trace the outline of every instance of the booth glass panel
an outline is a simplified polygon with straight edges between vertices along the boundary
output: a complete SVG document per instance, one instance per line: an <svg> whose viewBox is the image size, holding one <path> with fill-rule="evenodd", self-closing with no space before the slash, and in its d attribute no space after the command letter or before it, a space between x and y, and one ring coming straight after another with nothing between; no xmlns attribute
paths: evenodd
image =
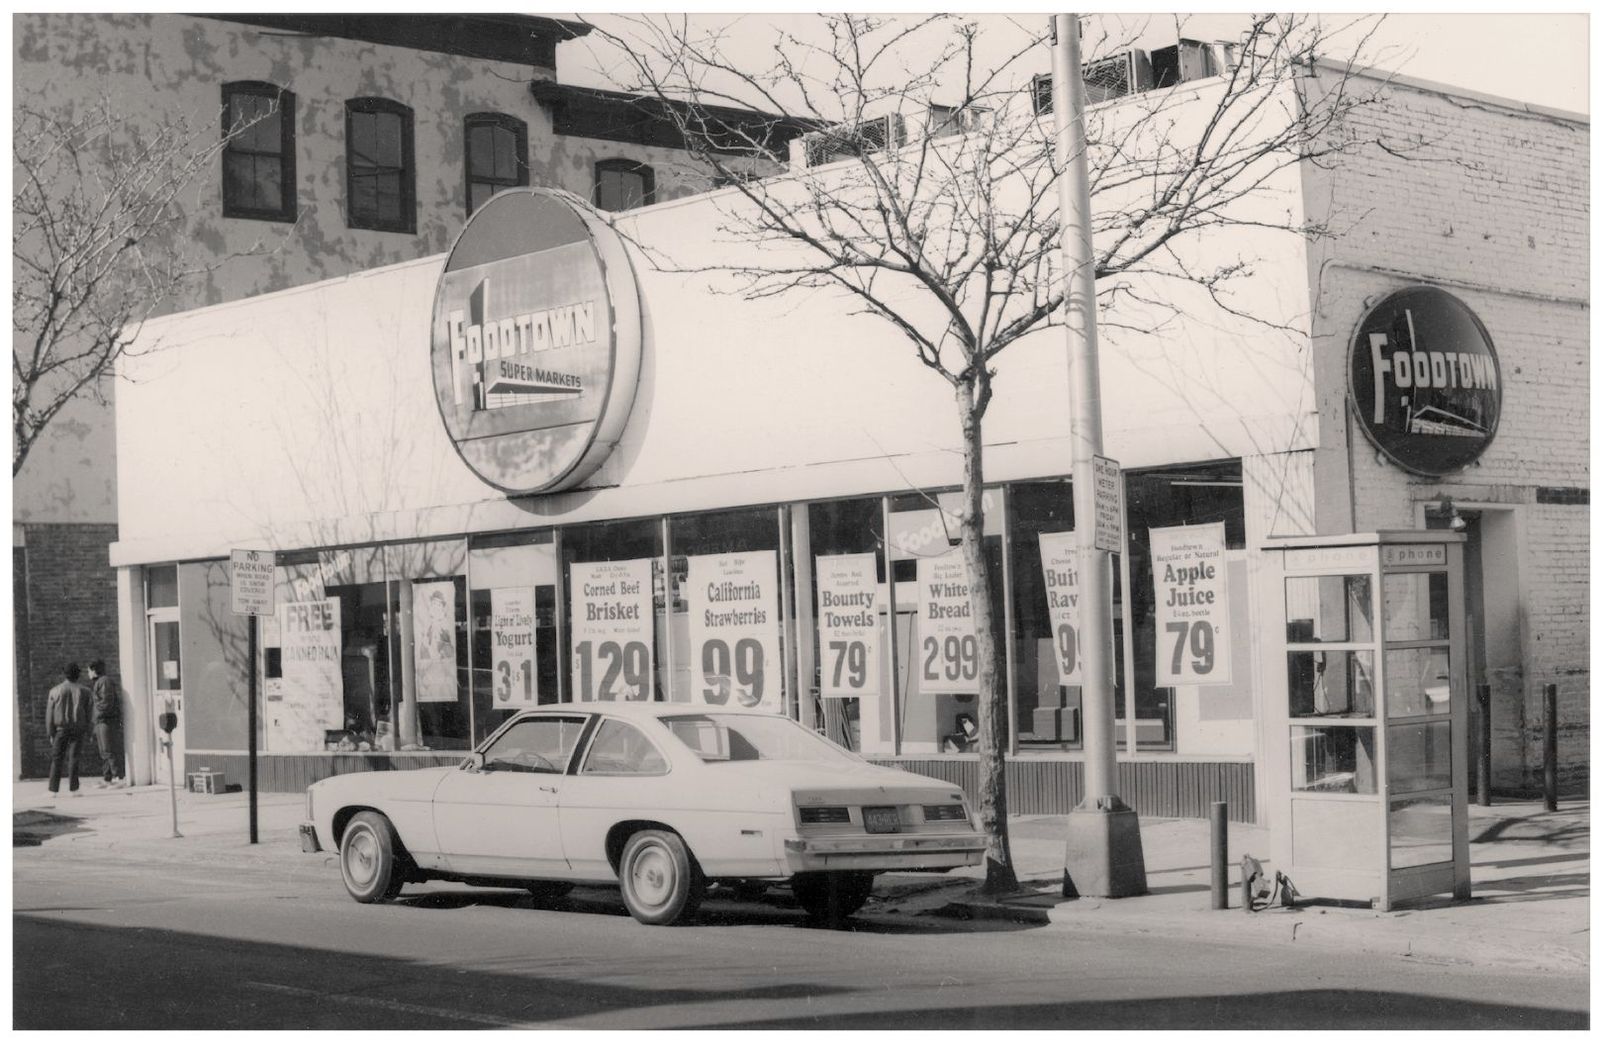
<svg viewBox="0 0 1604 1048"><path fill-rule="evenodd" d="M1287 653L1289 716L1293 718L1368 718L1375 716L1373 654L1367 651L1296 651Z"/></svg>
<svg viewBox="0 0 1604 1048"><path fill-rule="evenodd" d="M1452 788L1452 752L1450 723L1445 720L1392 726L1387 729L1389 788L1396 793L1408 793Z"/></svg>
<svg viewBox="0 0 1604 1048"><path fill-rule="evenodd" d="M1418 641L1447 639L1449 635L1449 598L1446 572L1388 573L1383 582L1387 641Z"/></svg>
<svg viewBox="0 0 1604 1048"><path fill-rule="evenodd" d="M1290 730L1292 790L1296 791L1337 794L1374 794L1378 791L1375 747L1375 729L1371 727L1293 725Z"/></svg>
<svg viewBox="0 0 1604 1048"><path fill-rule="evenodd" d="M1449 652L1447 648L1434 647L1430 648L1405 648L1388 650L1384 656L1388 718L1397 718L1424 715L1447 715L1450 710L1450 671Z"/></svg>
<svg viewBox="0 0 1604 1048"><path fill-rule="evenodd" d="M1288 578L1285 582L1286 614L1286 638L1289 643L1367 643L1373 641L1373 608L1371 575L1349 575Z"/></svg>
<svg viewBox="0 0 1604 1048"><path fill-rule="evenodd" d="M1395 870L1424 865L1449 862L1453 859L1452 831L1453 809L1452 796L1446 795L1392 801L1389 808L1390 867Z"/></svg>

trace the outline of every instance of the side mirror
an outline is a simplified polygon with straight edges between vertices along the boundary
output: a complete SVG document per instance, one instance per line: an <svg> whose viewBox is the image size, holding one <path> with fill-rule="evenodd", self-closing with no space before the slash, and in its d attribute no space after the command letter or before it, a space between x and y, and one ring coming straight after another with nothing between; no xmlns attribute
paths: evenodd
<svg viewBox="0 0 1604 1048"><path fill-rule="evenodd" d="M459 766L460 770L478 773L485 771L485 758L483 753L476 751L469 754L462 762Z"/></svg>

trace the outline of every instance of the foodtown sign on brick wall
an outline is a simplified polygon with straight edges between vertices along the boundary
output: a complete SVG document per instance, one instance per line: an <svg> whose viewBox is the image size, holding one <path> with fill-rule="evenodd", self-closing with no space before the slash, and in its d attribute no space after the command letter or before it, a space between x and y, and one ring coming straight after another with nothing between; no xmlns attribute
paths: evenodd
<svg viewBox="0 0 1604 1048"><path fill-rule="evenodd" d="M552 191L532 188L503 192L476 211L452 248L437 288L432 322L431 363L437 404L444 426L463 461L485 482L511 495L558 491L580 483L610 455L628 419L641 367L641 316L637 287L621 239L596 214Z"/></svg>
<svg viewBox="0 0 1604 1048"><path fill-rule="evenodd" d="M1479 318L1457 298L1435 287L1415 286L1392 293L1370 310L1356 329L1351 345L1349 376L1351 403L1369 439L1394 463L1414 473L1439 476L1455 472L1475 461L1488 447L1496 433L1501 407L1501 374L1494 346Z"/></svg>

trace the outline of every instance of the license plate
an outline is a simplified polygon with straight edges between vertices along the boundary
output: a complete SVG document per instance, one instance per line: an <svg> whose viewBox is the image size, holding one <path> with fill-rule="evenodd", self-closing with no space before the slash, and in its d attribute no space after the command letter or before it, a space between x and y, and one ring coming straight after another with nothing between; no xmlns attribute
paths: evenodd
<svg viewBox="0 0 1604 1048"><path fill-rule="evenodd" d="M901 831L900 813L896 807L864 807L863 812L865 829L870 833L895 833Z"/></svg>

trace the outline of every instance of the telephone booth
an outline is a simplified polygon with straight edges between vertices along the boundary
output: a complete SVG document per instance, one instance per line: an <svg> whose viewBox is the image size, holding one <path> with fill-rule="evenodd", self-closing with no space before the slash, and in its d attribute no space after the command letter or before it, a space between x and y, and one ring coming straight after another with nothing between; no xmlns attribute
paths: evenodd
<svg viewBox="0 0 1604 1048"><path fill-rule="evenodd" d="M1265 626L1277 640L1264 650L1279 653L1266 672L1264 751L1273 863L1290 877L1301 896L1366 901L1384 911L1404 902L1451 891L1457 899L1469 899L1466 733L1467 681L1461 535L1443 530L1269 539L1263 547L1278 595Z"/></svg>

